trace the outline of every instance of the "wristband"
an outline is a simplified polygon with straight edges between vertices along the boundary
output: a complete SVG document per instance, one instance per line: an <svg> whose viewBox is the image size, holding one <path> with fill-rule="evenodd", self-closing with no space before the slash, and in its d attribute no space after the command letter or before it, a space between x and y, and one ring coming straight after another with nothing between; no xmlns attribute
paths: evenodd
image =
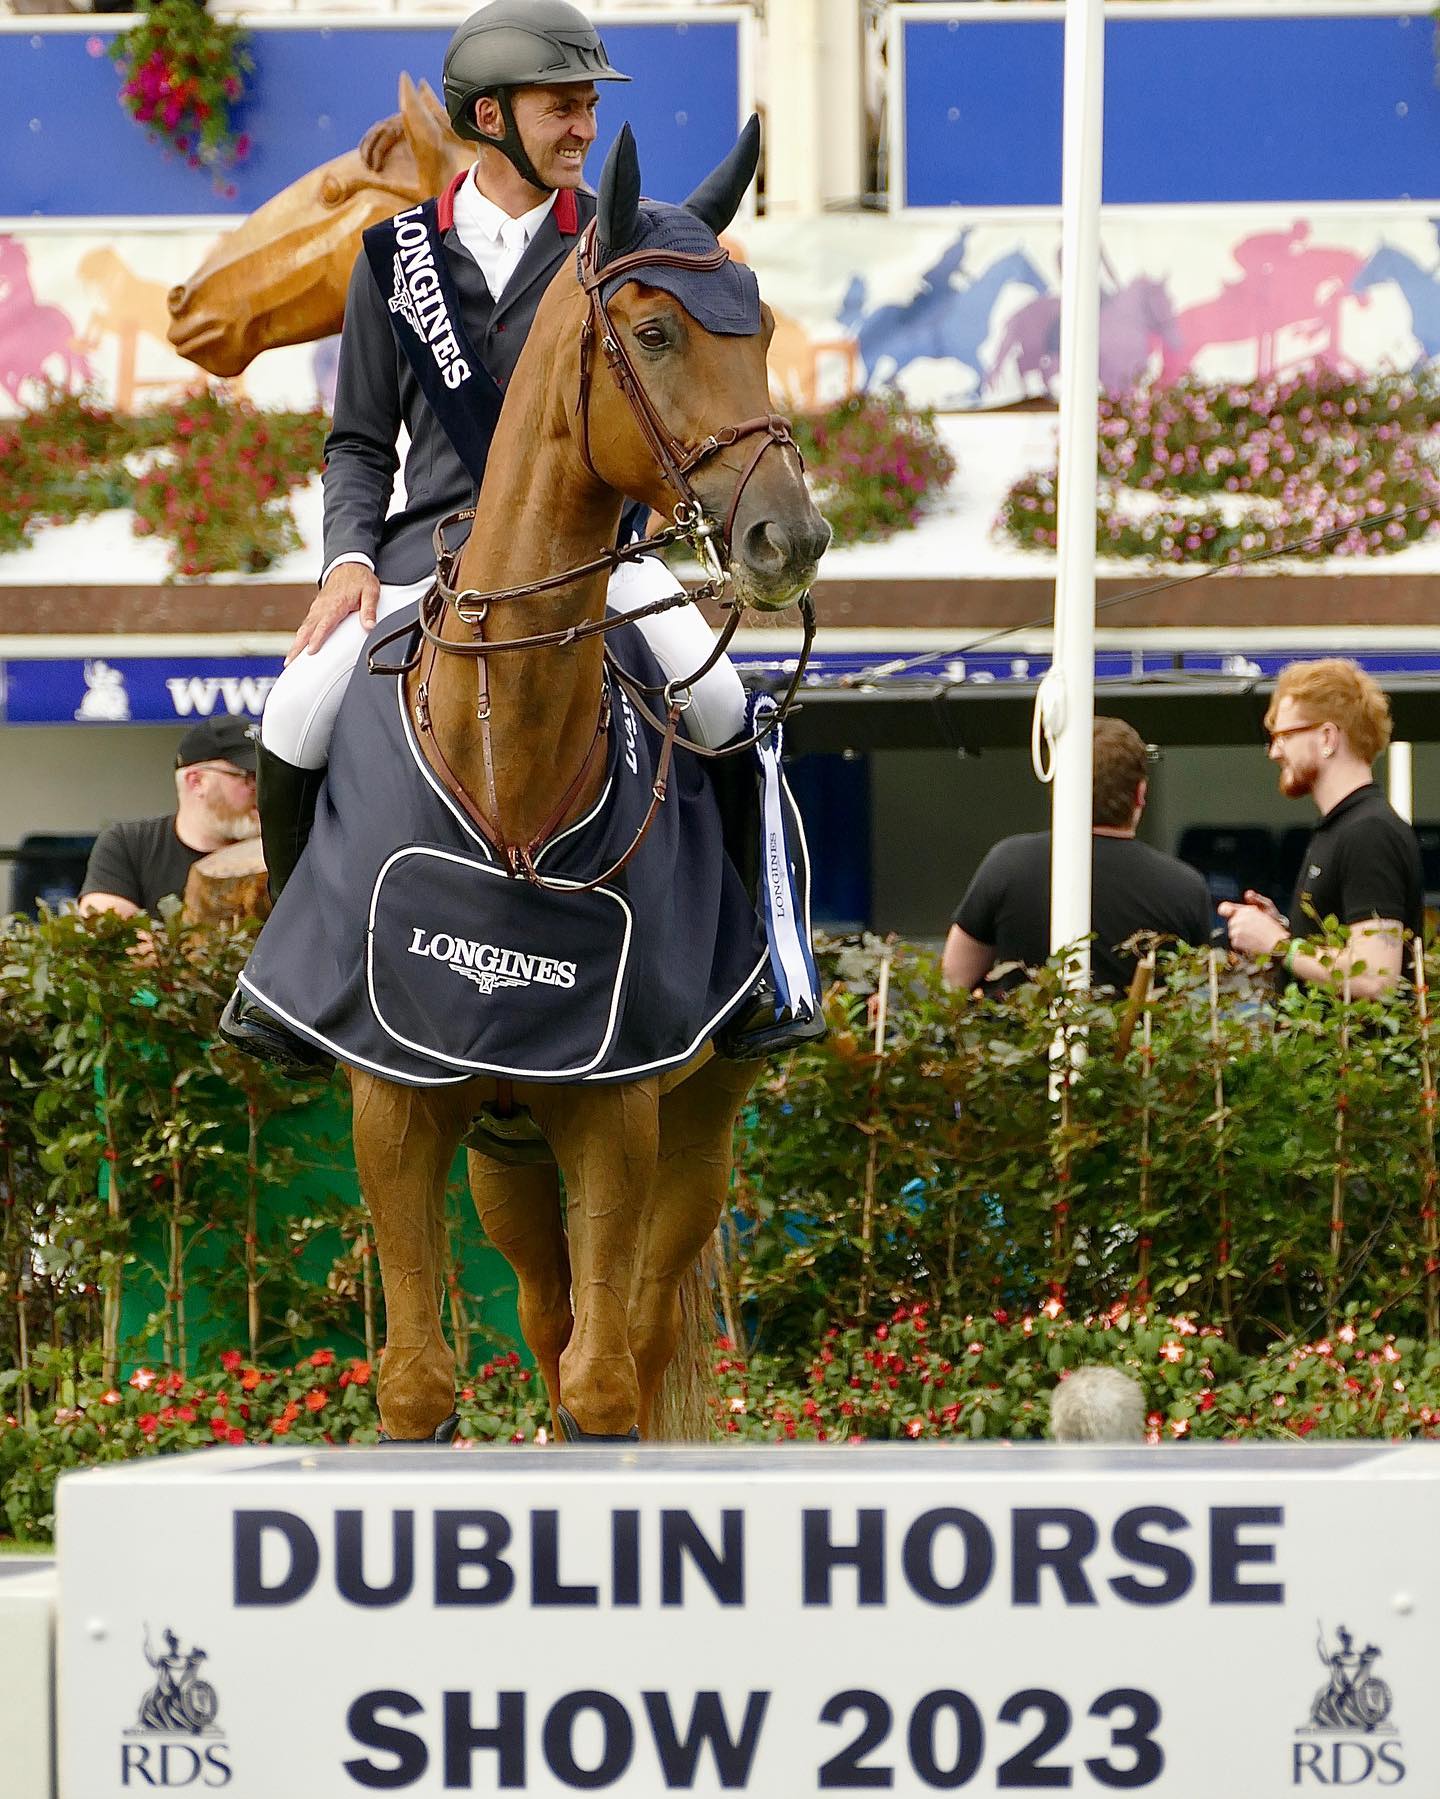
<svg viewBox="0 0 1440 1799"><path fill-rule="evenodd" d="M1292 937L1289 941L1282 960L1282 965L1287 973L1294 973L1294 962L1297 955L1301 951L1302 943L1300 939Z"/></svg>

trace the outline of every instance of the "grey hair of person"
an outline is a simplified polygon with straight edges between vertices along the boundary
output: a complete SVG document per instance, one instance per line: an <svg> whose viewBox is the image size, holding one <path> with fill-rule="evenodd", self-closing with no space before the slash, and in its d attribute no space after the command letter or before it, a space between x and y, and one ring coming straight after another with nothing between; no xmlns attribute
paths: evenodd
<svg viewBox="0 0 1440 1799"><path fill-rule="evenodd" d="M1060 1442L1136 1442L1144 1440L1146 1429L1146 1404L1139 1382L1116 1368L1089 1365L1072 1371L1052 1390L1050 1405L1050 1436Z"/></svg>

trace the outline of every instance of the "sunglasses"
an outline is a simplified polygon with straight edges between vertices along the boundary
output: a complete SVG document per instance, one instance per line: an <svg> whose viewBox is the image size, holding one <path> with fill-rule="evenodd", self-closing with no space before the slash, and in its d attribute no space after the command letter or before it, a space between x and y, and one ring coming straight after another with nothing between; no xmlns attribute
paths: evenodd
<svg viewBox="0 0 1440 1799"><path fill-rule="evenodd" d="M251 783L256 781L256 771L246 771L232 765L220 763L202 763L185 765L196 770L215 772Z"/></svg>
<svg viewBox="0 0 1440 1799"><path fill-rule="evenodd" d="M1315 721L1304 724L1300 724L1273 730L1267 730L1265 734L1267 743L1272 744L1279 740L1289 736L1323 728L1326 721Z"/></svg>

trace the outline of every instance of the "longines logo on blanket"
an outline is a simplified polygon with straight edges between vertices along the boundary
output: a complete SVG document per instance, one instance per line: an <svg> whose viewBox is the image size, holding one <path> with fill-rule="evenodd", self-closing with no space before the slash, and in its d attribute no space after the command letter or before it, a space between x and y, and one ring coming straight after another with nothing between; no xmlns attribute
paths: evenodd
<svg viewBox="0 0 1440 1799"><path fill-rule="evenodd" d="M197 1645L185 1651L175 1630L164 1629L160 1648L155 1647L147 1624L142 1648L155 1678L138 1703L137 1723L126 1731L122 1747L121 1786L218 1788L227 1785L232 1777L228 1747L218 1721L218 1698L214 1686L199 1673L208 1653Z"/></svg>
<svg viewBox="0 0 1440 1799"><path fill-rule="evenodd" d="M1331 1644L1323 1625L1318 1626L1316 1651L1329 1676L1312 1698L1309 1720L1295 1732L1292 1784L1312 1782L1322 1786L1352 1786L1372 1780L1378 1786L1392 1786L1404 1780L1406 1772L1396 1726L1390 1720L1393 1698L1387 1682L1372 1671L1382 1652L1373 1642L1357 1649L1351 1631L1341 1623Z"/></svg>
<svg viewBox="0 0 1440 1799"><path fill-rule="evenodd" d="M577 963L473 941L446 933L429 933L422 927L415 927L408 948L410 954L448 963L453 972L473 982L482 993L490 993L497 988L526 987L536 983L562 988L574 988Z"/></svg>
<svg viewBox="0 0 1440 1799"><path fill-rule="evenodd" d="M460 350L441 286L430 235L418 217L421 209L418 205L395 215L394 292L388 303L390 311L403 317L414 333L428 345L447 387L454 389L471 376L471 370Z"/></svg>

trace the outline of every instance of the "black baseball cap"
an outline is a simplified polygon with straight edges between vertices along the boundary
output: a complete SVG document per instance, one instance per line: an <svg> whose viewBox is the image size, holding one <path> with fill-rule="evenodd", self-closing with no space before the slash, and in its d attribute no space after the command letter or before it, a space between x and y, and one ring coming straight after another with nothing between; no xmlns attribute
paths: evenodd
<svg viewBox="0 0 1440 1799"><path fill-rule="evenodd" d="M176 768L213 761L227 761L245 772L254 772L257 767L257 746L259 726L248 719L226 715L219 718L207 718L191 727L181 739L176 756Z"/></svg>

